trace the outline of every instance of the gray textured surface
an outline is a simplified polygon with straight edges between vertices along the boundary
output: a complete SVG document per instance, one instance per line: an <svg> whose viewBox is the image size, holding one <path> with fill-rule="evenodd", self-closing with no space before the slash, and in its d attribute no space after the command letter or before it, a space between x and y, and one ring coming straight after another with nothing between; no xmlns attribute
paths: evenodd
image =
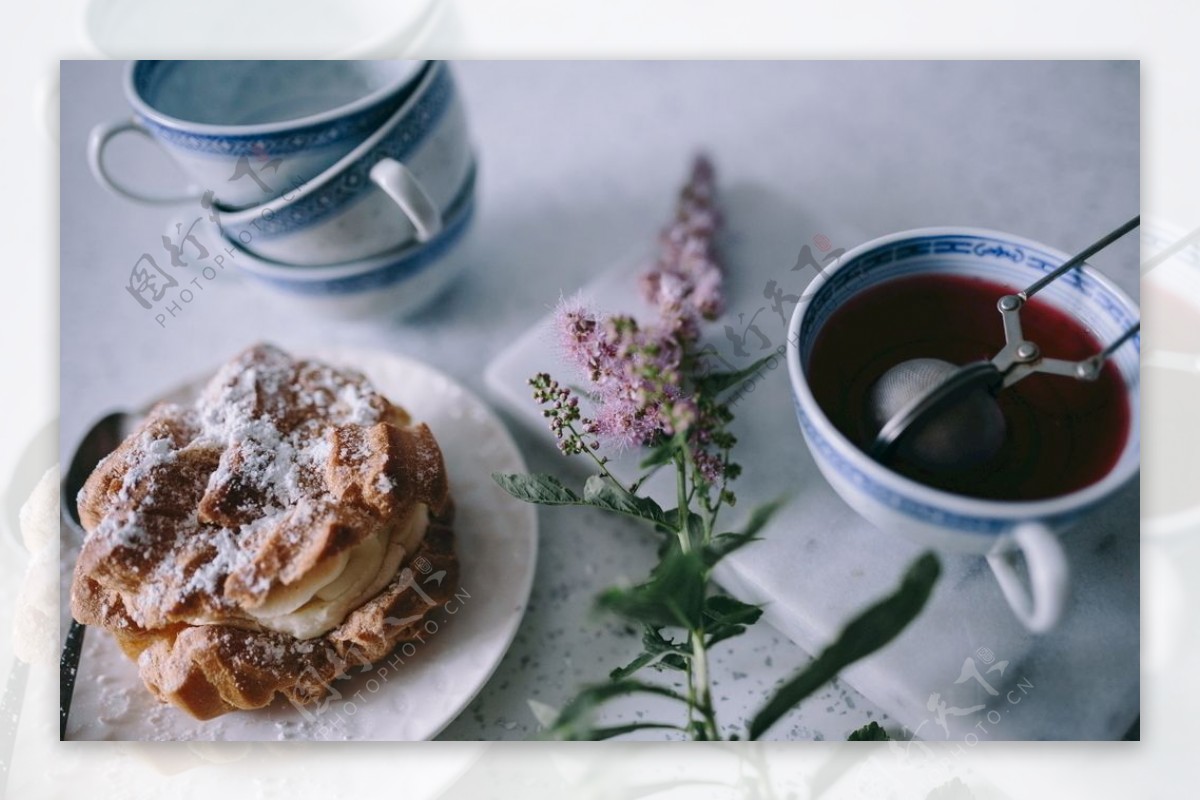
<svg viewBox="0 0 1200 801"><path fill-rule="evenodd" d="M784 200L766 256L784 269L800 246L821 232L838 245L921 225L958 224L1008 229L1070 250L1134 213L1138 197L1138 70L1136 64L1044 63L465 63L457 68L481 158L479 217L462 253L469 271L436 306L410 322L334 326L296 317L246 288L234 275L220 275L163 330L122 289L129 270L143 251L154 251L174 220L189 221L196 215L139 207L111 197L92 181L83 158L87 132L94 123L125 114L118 64L63 64L61 134L62 453L66 454L91 421L107 410L142 400L222 360L251 341L264 338L289 347L324 344L376 347L410 354L434 364L482 394L482 368L559 298L652 237L665 216L691 150L703 146L713 153L725 183L763 187ZM635 641L585 613L596 589L643 571L650 543L610 521L574 512L541 512L542 551L532 604L513 649L479 698L444 734L447 738L526 738L537 728L526 699L560 705L582 681L595 679L635 651ZM757 705L765 684L785 675L806 658L798 648L764 627L735 653L718 653L718 693L728 722ZM876 713L853 692L834 687L794 714L778 735L840 737ZM121 142L113 160L141 171L146 180L170 181L171 168L141 141ZM1136 294L1136 243L1130 239L1095 262ZM514 428L533 470L554 469L557 458L536 439Z"/></svg>

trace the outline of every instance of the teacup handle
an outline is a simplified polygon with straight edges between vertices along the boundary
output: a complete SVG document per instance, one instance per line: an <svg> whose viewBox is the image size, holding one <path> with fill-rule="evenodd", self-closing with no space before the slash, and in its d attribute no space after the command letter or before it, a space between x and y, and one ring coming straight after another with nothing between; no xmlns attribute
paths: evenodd
<svg viewBox="0 0 1200 801"><path fill-rule="evenodd" d="M396 203L413 225L419 242L426 242L442 230L442 217L439 209L426 192L416 177L402 163L390 158L383 158L370 169L370 179Z"/></svg>
<svg viewBox="0 0 1200 801"><path fill-rule="evenodd" d="M1053 628L1062 615L1067 595L1069 572L1065 555L1057 537L1047 526L1032 522L1018 525L1010 535L1024 557L1029 575L1029 588L1024 586L1010 559L1014 549L1004 546L988 555L987 560L996 577L1002 592L1016 616L1026 628L1035 633L1043 633Z"/></svg>
<svg viewBox="0 0 1200 801"><path fill-rule="evenodd" d="M104 163L104 150L113 138L127 132L137 133L155 142L153 135L137 118L100 123L92 130L89 139L87 153L89 166L96 180L104 187L118 195L137 202L153 205L168 205L197 201L200 197L200 191L191 191L188 195L174 196L160 196L146 195L119 182L112 177Z"/></svg>

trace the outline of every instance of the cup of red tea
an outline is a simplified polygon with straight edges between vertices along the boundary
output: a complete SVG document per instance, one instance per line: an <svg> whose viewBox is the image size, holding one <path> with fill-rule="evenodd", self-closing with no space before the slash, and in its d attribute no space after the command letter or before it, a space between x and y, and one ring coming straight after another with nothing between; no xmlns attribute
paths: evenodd
<svg viewBox="0 0 1200 801"><path fill-rule="evenodd" d="M939 359L958 365L993 358L1006 343L997 302L1001 296L1017 292L1067 260L1067 254L1036 242L1004 233L970 228L929 228L888 235L850 250L816 278L794 311L789 330L787 360L800 428L818 467L841 498L885 533L897 532L936 548L985 555L1014 614L1032 631L1047 631L1060 619L1070 574L1059 536L1138 474L1140 457L1139 404L1139 338L1131 339L1111 356L1094 382L1036 373L999 392L995 398L1004 419L1002 444L987 460L947 471L900 456L884 465L867 454L876 432L870 411L871 387L893 366L913 358ZM1045 357L1078 360L1094 355L1140 319L1137 305L1109 280L1086 265L1047 285L1020 310L1025 339L1039 343ZM1009 558L1019 550L1027 563L1028 583L1022 580Z"/></svg>

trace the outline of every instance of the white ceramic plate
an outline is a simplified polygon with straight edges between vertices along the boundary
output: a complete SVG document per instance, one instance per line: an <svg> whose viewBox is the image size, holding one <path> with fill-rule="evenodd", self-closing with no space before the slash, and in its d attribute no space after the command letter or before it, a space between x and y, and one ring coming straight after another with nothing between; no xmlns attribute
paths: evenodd
<svg viewBox="0 0 1200 801"><path fill-rule="evenodd" d="M431 738L460 713L490 677L514 637L529 597L536 561L536 510L507 496L490 478L493 471L524 472L524 461L504 426L480 399L431 366L389 353L347 350L324 350L311 354L332 363L362 370L382 393L431 427L443 451L456 505L455 531L461 569L460 590L455 612L440 611L437 630L411 649L396 651L396 664L383 663L334 685L342 697L333 699L319 715L303 714L284 699L262 710L229 714L208 722L196 721L178 709L158 702L140 682L135 665L123 656L113 640L101 629L88 629L66 737L73 740L421 740ZM68 580L78 547L63 546L63 580Z"/></svg>

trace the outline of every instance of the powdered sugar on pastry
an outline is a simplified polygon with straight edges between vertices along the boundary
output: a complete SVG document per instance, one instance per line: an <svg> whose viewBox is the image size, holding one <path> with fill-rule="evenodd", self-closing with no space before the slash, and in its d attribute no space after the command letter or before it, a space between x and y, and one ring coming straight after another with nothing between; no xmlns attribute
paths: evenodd
<svg viewBox="0 0 1200 801"><path fill-rule="evenodd" d="M158 631L174 643L185 626L229 626L248 631L271 631L300 641L320 637L341 626L351 612L382 593L421 544L432 519L445 519L449 509L447 480L437 444L428 430L376 392L362 374L307 360L296 360L272 346L254 346L221 368L192 405L160 404L122 445L96 468L78 497L81 520L89 533L77 563L71 604L77 619L127 634L124 644Z"/></svg>

